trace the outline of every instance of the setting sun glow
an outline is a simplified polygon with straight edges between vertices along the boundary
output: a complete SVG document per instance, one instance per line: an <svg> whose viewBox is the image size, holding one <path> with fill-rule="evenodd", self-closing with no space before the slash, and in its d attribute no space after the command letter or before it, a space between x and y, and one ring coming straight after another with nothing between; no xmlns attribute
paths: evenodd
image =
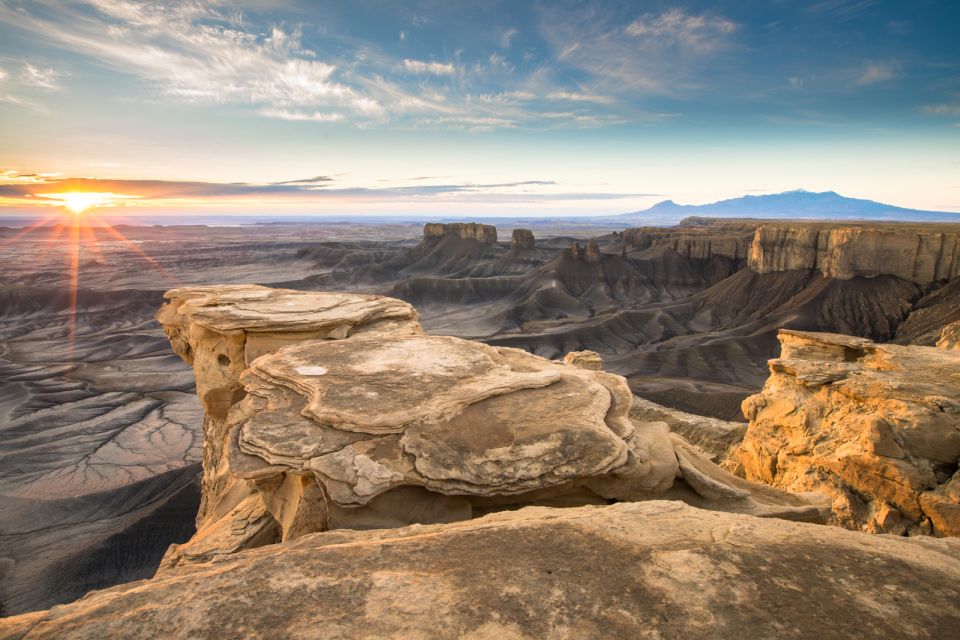
<svg viewBox="0 0 960 640"><path fill-rule="evenodd" d="M75 214L79 215L91 208L97 207L112 206L119 200L137 197L133 196L104 192L66 192L60 193L39 194L43 197L48 198L57 206L62 206Z"/></svg>

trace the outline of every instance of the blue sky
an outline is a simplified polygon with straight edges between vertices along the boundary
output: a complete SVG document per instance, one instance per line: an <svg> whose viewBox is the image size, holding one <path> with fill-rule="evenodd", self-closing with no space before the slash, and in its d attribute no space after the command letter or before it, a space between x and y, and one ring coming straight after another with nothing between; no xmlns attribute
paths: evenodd
<svg viewBox="0 0 960 640"><path fill-rule="evenodd" d="M960 211L960 3L943 1L834 0L745 2L247 2L0 1L0 214L58 204L49 194L71 189L130 197L104 196L102 203L132 214L145 211L290 213L599 214L636 210L668 197L687 204L797 188L828 190L917 208Z"/></svg>

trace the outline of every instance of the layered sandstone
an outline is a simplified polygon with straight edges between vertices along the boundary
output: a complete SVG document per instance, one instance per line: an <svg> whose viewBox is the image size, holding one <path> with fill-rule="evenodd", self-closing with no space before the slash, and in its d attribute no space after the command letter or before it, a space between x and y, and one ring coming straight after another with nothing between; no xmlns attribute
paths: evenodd
<svg viewBox="0 0 960 640"><path fill-rule="evenodd" d="M310 339L336 340L359 334L416 333L420 331L416 311L408 304L399 300L378 296L335 293L303 292L250 285L221 285L174 289L165 294L166 302L156 315L174 351L193 366L197 392L204 411L203 492L197 523L201 526L231 483L225 473L224 444L227 439L226 418L230 408L245 396L239 376L258 356L274 352L282 346Z"/></svg>
<svg viewBox="0 0 960 640"><path fill-rule="evenodd" d="M347 316L358 305L377 312L368 327L293 342L246 363L226 417L211 414L205 436L211 440L202 514L196 536L184 545L170 547L162 567L196 562L329 529L395 527L415 523L450 522L528 504L602 504L612 500L644 500L663 495L722 510L811 521L825 521L828 507L822 497L793 495L749 483L719 468L660 422L630 420L632 396L624 378L600 371L598 359L578 354L566 365L518 350L449 337L422 335L405 303L381 298L339 301ZM256 294L281 309L291 306L304 310L331 302L322 294L209 288L202 303L189 300L160 314L169 322L171 341L183 352L181 338L185 329L190 354L222 344L203 333L195 337L192 318L204 318L203 331L251 321L224 300ZM194 356L198 390L211 387L205 376L222 385L223 372L199 364ZM184 318L180 323L169 321L168 314ZM172 302L186 295L173 291Z"/></svg>
<svg viewBox="0 0 960 640"><path fill-rule="evenodd" d="M828 277L842 279L891 275L919 284L924 284L951 279L960 275L960 227L953 225L924 226L905 224L873 224L869 225L791 222L764 224L756 229L749 251L748 266L759 273L793 270L816 270Z"/></svg>
<svg viewBox="0 0 960 640"><path fill-rule="evenodd" d="M98 640L109 637L170 640L228 638L455 638L521 640L537 638L852 638L953 638L960 625L957 585L960 580L960 545L957 541L871 536L836 528L700 510L676 502L652 501L570 509L532 507L465 522L377 531L339 531L308 535L290 543L253 550L211 562L163 570L156 578L92 593L70 605L0 621L2 640Z"/></svg>
<svg viewBox="0 0 960 640"><path fill-rule="evenodd" d="M708 260L714 257L720 257L743 261L747 256L756 226L760 223L753 221L729 221L711 220L709 225L680 225L672 228L656 227L629 228L624 231L623 240L625 247L635 251L660 247L671 249L684 258Z"/></svg>
<svg viewBox="0 0 960 640"><path fill-rule="evenodd" d="M745 437L734 458L747 478L793 491L816 490L831 494L835 520L843 526L873 531L903 533L926 532L944 536L960 536L960 475L957 470L960 459L960 351L928 347L876 344L868 340L840 335L780 330L781 357L770 361L771 374L761 392L744 400L743 411L750 422Z"/></svg>
<svg viewBox="0 0 960 640"><path fill-rule="evenodd" d="M497 240L497 231L495 226L478 223L428 223L424 225L423 234L425 240L432 240L450 236L465 240L474 240L486 244L495 244Z"/></svg>

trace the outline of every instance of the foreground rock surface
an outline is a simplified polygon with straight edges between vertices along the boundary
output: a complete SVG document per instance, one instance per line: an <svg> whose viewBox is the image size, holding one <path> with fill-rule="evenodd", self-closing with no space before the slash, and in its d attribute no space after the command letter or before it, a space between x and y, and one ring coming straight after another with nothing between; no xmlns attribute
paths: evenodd
<svg viewBox="0 0 960 640"><path fill-rule="evenodd" d="M869 340L840 335L781 330L782 357L770 361L771 374L762 392L744 400L743 409L750 422L742 444L732 457L747 478L793 491L816 490L831 493L835 520L845 527L883 532L960 536L960 352L951 349L874 343Z"/></svg>
<svg viewBox="0 0 960 640"><path fill-rule="evenodd" d="M948 638L960 627L960 541L865 535L836 528L699 510L677 502L655 501L573 509L527 508L460 523L365 532L341 531L309 535L289 544L270 546L209 563L163 571L153 579L95 592L70 605L0 621L0 637L5 640L149 638L463 638L509 640L540 638Z"/></svg>

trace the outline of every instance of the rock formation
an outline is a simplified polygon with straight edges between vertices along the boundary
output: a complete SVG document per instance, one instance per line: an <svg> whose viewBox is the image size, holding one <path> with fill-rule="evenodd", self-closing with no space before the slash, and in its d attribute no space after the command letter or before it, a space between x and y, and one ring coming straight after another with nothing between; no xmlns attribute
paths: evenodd
<svg viewBox="0 0 960 640"><path fill-rule="evenodd" d="M423 234L425 240L441 238L445 236L452 236L466 240L475 240L484 244L495 244L497 240L497 231L495 226L477 223L428 223L424 225Z"/></svg>
<svg viewBox="0 0 960 640"><path fill-rule="evenodd" d="M165 295L167 302L156 315L174 351L194 367L197 392L204 410L204 439L202 501L197 517L198 527L202 526L211 510L231 484L224 472L225 463L223 446L227 438L225 423L229 409L245 395L239 377L255 358L275 351L284 345L310 339L341 339L355 334L418 333L417 314L411 306L399 300L377 296L331 293L310 293L248 285L176 288Z"/></svg>
<svg viewBox="0 0 960 640"><path fill-rule="evenodd" d="M517 250L522 249L531 249L535 248L535 240L533 232L528 229L518 228L513 230L512 234L511 243L512 248Z"/></svg>
<svg viewBox="0 0 960 640"><path fill-rule="evenodd" d="M755 232L748 258L749 267L759 273L798 269L819 271L829 278L848 279L859 276L893 275L920 285L957 277L960 273L960 228L956 225L929 227L905 224L878 224L794 223L761 224Z"/></svg>
<svg viewBox="0 0 960 640"><path fill-rule="evenodd" d="M194 361L198 388L207 411L205 459L204 506L195 538L169 550L162 567L197 561L329 529L390 527L461 520L527 504L603 504L611 500L643 500L665 494L699 505L756 515L822 521L828 516L822 495L798 496L751 484L720 469L660 422L630 421L632 394L623 378L594 369L599 363L582 358L588 367L558 363L518 350L448 337L422 335L409 305L385 298L277 291L263 288L211 287L200 290L174 290L160 316L176 350ZM240 372L220 360L222 354L247 367ZM225 350L231 339L238 343L234 351Z"/></svg>
<svg viewBox="0 0 960 640"><path fill-rule="evenodd" d="M770 376L761 392L744 400L743 410L750 422L745 437L733 458L747 478L793 491L823 490L832 496L834 516L839 524L852 528L895 533L928 532L944 536L960 536L960 475L957 470L960 459L960 352L929 347L876 344L868 340L841 335L780 330L781 357L770 361Z"/></svg>
<svg viewBox="0 0 960 640"><path fill-rule="evenodd" d="M960 322L953 322L943 327L940 338L936 344L938 348L949 350L960 350Z"/></svg>
<svg viewBox="0 0 960 640"><path fill-rule="evenodd" d="M1 640L206 639L231 637L454 638L521 640L537 638L823 638L950 638L960 626L957 585L960 580L960 541L869 536L836 528L699 510L676 502L653 501L571 509L525 508L465 522L374 531L336 531L309 535L287 544L264 547L213 562L162 570L155 578L92 593L72 604L0 621Z"/></svg>
<svg viewBox="0 0 960 640"><path fill-rule="evenodd" d="M686 224L671 228L659 227L645 227L625 229L623 236L624 247L633 250L641 250L653 248L668 248L685 258L707 260L714 257L722 257L737 260L744 260L747 256L756 226L760 223L753 221L729 221L713 220L710 225Z"/></svg>
<svg viewBox="0 0 960 640"><path fill-rule="evenodd" d="M593 351L577 351L568 353L564 358L563 363L584 369L599 371L603 369L601 356L597 353Z"/></svg>
<svg viewBox="0 0 960 640"><path fill-rule="evenodd" d="M595 239L590 238L585 247L582 247L578 241L573 241L571 246L567 254L573 259L591 264L597 264L601 262L603 256Z"/></svg>

